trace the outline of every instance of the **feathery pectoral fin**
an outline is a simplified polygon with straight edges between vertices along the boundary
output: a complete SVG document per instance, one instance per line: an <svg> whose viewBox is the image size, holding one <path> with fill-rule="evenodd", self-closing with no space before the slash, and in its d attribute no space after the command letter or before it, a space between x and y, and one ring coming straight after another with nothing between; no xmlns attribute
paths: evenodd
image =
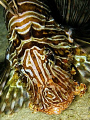
<svg viewBox="0 0 90 120"><path fill-rule="evenodd" d="M75 67L76 67L79 72L86 80L90 82L90 55L85 52L82 48L77 47L75 51L74 62Z"/></svg>
<svg viewBox="0 0 90 120"><path fill-rule="evenodd" d="M14 71L11 71L13 72L9 74L13 74L9 77L11 78L7 80L9 81L4 82L6 81L2 80L5 81L1 83L0 88L1 88L0 93L0 112L2 112L9 113L14 112L18 110L18 108L22 107L24 104L28 105L29 100L29 96L28 92L24 89L25 87L24 85L19 78L18 73Z"/></svg>

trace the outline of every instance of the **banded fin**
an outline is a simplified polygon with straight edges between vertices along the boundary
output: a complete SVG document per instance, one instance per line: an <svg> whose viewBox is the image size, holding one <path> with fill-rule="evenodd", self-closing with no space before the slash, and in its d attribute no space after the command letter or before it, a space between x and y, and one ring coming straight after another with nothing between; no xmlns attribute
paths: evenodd
<svg viewBox="0 0 90 120"><path fill-rule="evenodd" d="M4 112L5 114L9 114L13 112L15 112L24 105L27 107L29 105L29 101L30 97L24 86L20 80L19 80L17 75L15 71L13 74L13 71L11 75L11 72L9 77L9 73L7 72L7 69L6 71L2 78L0 78L0 113ZM8 73L7 75L6 73L7 73Z"/></svg>
<svg viewBox="0 0 90 120"><path fill-rule="evenodd" d="M87 54L86 51L85 52L82 48L81 49L78 45L75 51L74 62L74 64L75 66L81 75L83 77L88 81L90 82L90 54Z"/></svg>
<svg viewBox="0 0 90 120"><path fill-rule="evenodd" d="M72 34L73 38L85 39L84 40L86 41L87 39L89 43L90 41L90 0L50 0L46 1L46 4L50 7L51 13L55 20L60 24L69 29L69 28L73 28L73 33L72 31L73 36Z"/></svg>
<svg viewBox="0 0 90 120"><path fill-rule="evenodd" d="M52 15L53 15L56 20L60 23L65 25L65 24L76 28L76 27L85 25L85 23L87 23L90 18L90 0L50 0L47 2L46 0L46 5L47 3L49 7L50 7ZM55 14L56 13L58 14Z"/></svg>
<svg viewBox="0 0 90 120"><path fill-rule="evenodd" d="M12 88L9 86L8 86L1 92L0 93L0 103L1 101L0 106L0 113L4 112L5 114L9 114L13 112L15 112L24 105L27 106L29 105L29 96L28 91L27 93L24 89L22 94L22 90L19 88Z"/></svg>

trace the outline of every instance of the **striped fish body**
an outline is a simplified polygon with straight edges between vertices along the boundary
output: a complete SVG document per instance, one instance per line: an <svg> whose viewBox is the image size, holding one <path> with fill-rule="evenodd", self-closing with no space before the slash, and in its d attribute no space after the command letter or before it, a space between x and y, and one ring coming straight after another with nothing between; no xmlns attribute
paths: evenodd
<svg viewBox="0 0 90 120"><path fill-rule="evenodd" d="M1 102L0 106L1 110L2 113L3 111L7 112L9 108L11 111L15 111L18 107L22 107L23 104L27 101L29 101L29 107L32 109L50 114L57 114L62 113L60 112L69 106L69 105L72 101L74 97L74 94L78 94L78 88L79 88L79 92L82 87L83 87L82 93L86 90L85 85L83 84L79 87L79 85L73 81L73 77L76 73L76 72L72 66L74 57L73 57L76 52L77 54L77 51L76 46L73 45L73 41L70 37L69 33L64 30L63 29L60 25L58 25L50 14L50 11L48 7L44 3L37 0L27 0L29 1L22 0L14 1L8 0L7 2L13 11L14 14L10 13L7 9L5 15L5 17L7 30L9 31L9 46L7 50L6 58L9 63L10 63L10 67L9 74L6 81L2 81Z"/></svg>

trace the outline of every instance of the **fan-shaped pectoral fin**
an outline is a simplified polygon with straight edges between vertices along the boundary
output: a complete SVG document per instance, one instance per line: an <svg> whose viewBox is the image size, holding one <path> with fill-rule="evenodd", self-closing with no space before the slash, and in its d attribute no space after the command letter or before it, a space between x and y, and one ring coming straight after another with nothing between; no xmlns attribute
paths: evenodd
<svg viewBox="0 0 90 120"><path fill-rule="evenodd" d="M74 64L77 69L83 78L90 82L90 54L86 53L82 48L77 47L75 50L74 60Z"/></svg>
<svg viewBox="0 0 90 120"><path fill-rule="evenodd" d="M0 89L0 112L5 112L6 114L9 113L14 112L16 111L24 105L24 104L28 106L29 104L28 105L29 99L29 95L25 88L25 85L22 81L22 79L20 79L20 74L18 74L18 72L14 70L11 70L10 74L7 78L6 80L4 76L2 80L1 78Z"/></svg>

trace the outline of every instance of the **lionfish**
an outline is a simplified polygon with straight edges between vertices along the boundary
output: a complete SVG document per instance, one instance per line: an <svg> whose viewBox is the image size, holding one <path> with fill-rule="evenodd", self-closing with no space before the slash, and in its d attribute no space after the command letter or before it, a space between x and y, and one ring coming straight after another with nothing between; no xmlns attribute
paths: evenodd
<svg viewBox="0 0 90 120"><path fill-rule="evenodd" d="M9 33L8 37L9 47L7 48L5 62L5 67L6 68L2 69L0 80L0 112L6 112L4 113L12 112L16 111L16 110L24 105L26 105L31 109L36 111L40 111L49 114L59 114L69 106L74 98L75 95L79 95L81 96L85 93L86 85L82 83L79 84L77 79L74 78L78 71L84 78L90 82L90 55L85 52L76 41L79 42L81 41L88 42L90 35L90 26L89 28L90 22L90 0L83 1L73 0L0 0L0 4L5 7L5 19L6 27ZM82 38L86 38L86 40L80 39Z"/></svg>

